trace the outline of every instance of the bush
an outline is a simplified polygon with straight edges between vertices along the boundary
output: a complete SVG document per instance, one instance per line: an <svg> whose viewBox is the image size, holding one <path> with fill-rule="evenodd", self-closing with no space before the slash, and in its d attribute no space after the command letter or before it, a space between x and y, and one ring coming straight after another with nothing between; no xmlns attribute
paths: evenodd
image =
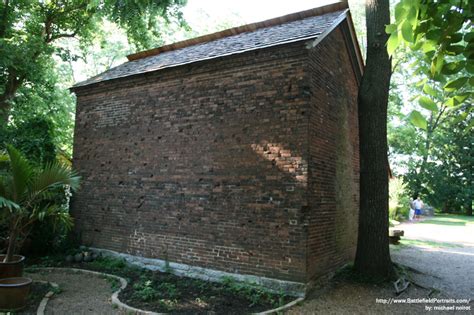
<svg viewBox="0 0 474 315"><path fill-rule="evenodd" d="M49 164L55 161L56 157L56 151L52 135L52 124L46 119L36 118L16 126L2 126L0 129L0 151L6 151L6 140L16 144L24 156L28 159L29 163L34 170L40 170L45 168ZM22 253L39 255L54 254L59 252L70 246L74 243L68 236L67 230L65 226L56 226L53 217L46 216L40 220L41 224L32 224L28 230L29 237L25 241L21 249ZM69 211L69 204L70 192L68 187L63 185L57 185L48 189L48 196L36 202L40 210L54 205L56 210L61 217L66 217ZM0 173L3 177L8 176L10 163L7 154L0 154ZM8 229L0 226L0 252L6 251L6 242Z"/></svg>
<svg viewBox="0 0 474 315"><path fill-rule="evenodd" d="M395 178L390 180L389 187L389 219L401 221L408 219L408 216L410 208L409 203L410 203L409 196L406 190L406 187L401 178Z"/></svg>
<svg viewBox="0 0 474 315"><path fill-rule="evenodd" d="M3 126L0 131L0 150L5 151L7 142L11 144L24 154L28 160L32 162L36 166L43 166L47 163L55 161L57 152L53 134L54 134L53 125L49 119L45 118L34 118L17 125Z"/></svg>

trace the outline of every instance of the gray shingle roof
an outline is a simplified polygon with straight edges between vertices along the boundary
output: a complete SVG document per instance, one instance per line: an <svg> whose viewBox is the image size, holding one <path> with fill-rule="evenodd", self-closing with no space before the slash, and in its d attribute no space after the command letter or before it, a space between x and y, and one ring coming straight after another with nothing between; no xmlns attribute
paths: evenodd
<svg viewBox="0 0 474 315"><path fill-rule="evenodd" d="M162 69L219 57L229 55L241 53L251 50L255 50L276 45L308 39L314 39L327 30L343 16L346 10L339 10L337 11L293 21L287 22L277 25L255 29L256 30L241 33L173 50L162 52L158 54L127 62L104 72L87 80L76 84L74 87L79 87L101 82L134 75L142 73L156 71Z"/></svg>

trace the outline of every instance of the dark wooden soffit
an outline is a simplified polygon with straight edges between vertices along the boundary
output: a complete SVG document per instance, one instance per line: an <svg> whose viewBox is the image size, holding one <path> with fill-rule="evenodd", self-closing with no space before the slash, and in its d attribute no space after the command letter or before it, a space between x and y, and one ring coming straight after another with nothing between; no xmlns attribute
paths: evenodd
<svg viewBox="0 0 474 315"><path fill-rule="evenodd" d="M159 54L163 52L175 50L194 45L209 42L218 39L246 32L250 32L262 28L273 26L306 18L346 9L348 8L347 2L343 1L328 5L303 11L263 21L232 28L206 35L182 41L152 49L128 55L127 57L129 61L132 61Z"/></svg>
<svg viewBox="0 0 474 315"><path fill-rule="evenodd" d="M349 30L350 40L349 37L346 41L353 49L353 53L355 53L356 65L357 66L360 73L360 77L363 74L365 65L363 57L358 40L357 39L355 30L352 18L350 12L346 12L347 18L347 29Z"/></svg>
<svg viewBox="0 0 474 315"><path fill-rule="evenodd" d="M314 40L310 42L307 46L309 48L315 47L322 41L339 26L341 30L343 35L346 48L348 52L352 67L357 80L358 85L360 84L362 77L364 69L364 62L360 48L357 39L354 27L350 13L348 9L344 13L344 14L329 27Z"/></svg>

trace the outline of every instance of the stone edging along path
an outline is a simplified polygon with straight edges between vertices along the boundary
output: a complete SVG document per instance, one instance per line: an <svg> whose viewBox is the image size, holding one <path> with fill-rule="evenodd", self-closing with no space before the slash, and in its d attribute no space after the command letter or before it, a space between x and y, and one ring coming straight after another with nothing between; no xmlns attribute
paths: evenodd
<svg viewBox="0 0 474 315"><path fill-rule="evenodd" d="M120 281L121 285L119 289L113 293L111 299L112 305L116 305L120 309L126 312L141 315L161 315L167 313L159 313L138 309L128 305L120 301L118 297L121 291L125 289L128 283L124 278L118 276L105 273L75 268L66 268L44 267L38 268L29 268L25 271L31 270L32 271L66 271L78 273L83 273L97 275L101 276L115 279ZM300 297L280 307L270 310L258 313L255 315L264 315L277 313L287 309L299 303L305 299ZM36 315L43 315L48 301L54 293L52 292L48 292L41 302ZM58 288L57 284L49 282L53 287Z"/></svg>
<svg viewBox="0 0 474 315"><path fill-rule="evenodd" d="M37 310L37 315L44 315L44 314L46 307L47 304L50 299L54 295L54 291L48 291L43 298L40 303ZM59 289L59 287L57 283L46 281L33 281L39 283L47 284L51 285L54 289Z"/></svg>

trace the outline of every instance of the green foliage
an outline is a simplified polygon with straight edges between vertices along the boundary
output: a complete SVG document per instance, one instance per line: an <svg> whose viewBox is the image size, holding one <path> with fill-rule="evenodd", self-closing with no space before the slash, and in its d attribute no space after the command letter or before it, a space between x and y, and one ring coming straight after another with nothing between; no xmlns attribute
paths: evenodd
<svg viewBox="0 0 474 315"><path fill-rule="evenodd" d="M276 295L275 293L271 292L267 289L258 285L249 283L235 281L232 277L223 277L222 282L227 290L233 293L233 294L241 296L251 301L251 306L261 303L263 301L269 301L274 307L278 307L283 305L283 294L281 293Z"/></svg>
<svg viewBox="0 0 474 315"><path fill-rule="evenodd" d="M388 52L392 55L396 50L405 47L409 49L404 52L416 52L416 59L412 60L415 75L421 75L422 78L418 85L423 88L419 92L419 105L426 110L434 112L440 111L444 107L453 108L457 106L468 112L472 110L472 106L469 106L473 96L472 84L467 83L473 81L474 50L474 32L471 25L474 7L461 0L431 0L427 1L417 0L400 0L395 7L395 23L386 26L386 32L390 35L387 45ZM419 111L413 111L410 115L410 121L416 126L423 129L427 128L427 120Z"/></svg>
<svg viewBox="0 0 474 315"><path fill-rule="evenodd" d="M405 220L408 218L409 206L409 195L407 191L406 192L406 187L401 178L392 178L389 183L389 219L396 220Z"/></svg>
<svg viewBox="0 0 474 315"><path fill-rule="evenodd" d="M7 260L9 260L14 251L16 244L18 238L24 238L29 234L34 223L39 222L43 222L48 218L54 219L52 229L56 229L57 226L62 226L68 228L72 227L72 220L68 213L64 211L61 206L51 201L55 195L51 190L67 184L73 191L79 187L79 177L72 171L68 167L56 162L48 163L43 169L37 169L16 149L12 146L8 144L7 149L9 160L9 172L0 178L0 222L9 226L9 245L7 253Z"/></svg>
<svg viewBox="0 0 474 315"><path fill-rule="evenodd" d="M109 273L119 274L127 268L128 266L125 260L126 259L120 259L109 257L98 257L97 259L89 263L89 264L92 268L100 270Z"/></svg>
<svg viewBox="0 0 474 315"><path fill-rule="evenodd" d="M470 26L470 20L474 11L472 5L467 4L461 0L431 0L427 1L417 0L401 0L395 7L395 23L387 26L386 31L391 35L401 33L403 40L396 45L409 45L412 50L421 50L425 53L431 53L431 65L432 75L439 73L443 67L445 57L450 56L463 55L468 58L472 57L472 44L474 34Z"/></svg>
<svg viewBox="0 0 474 315"><path fill-rule="evenodd" d="M133 297L141 301L148 301L156 299L159 296L159 292L153 287L153 283L151 280L147 280L139 279L141 280L133 285L134 290Z"/></svg>
<svg viewBox="0 0 474 315"><path fill-rule="evenodd" d="M11 100L10 121L9 126L14 129L22 132L13 133L14 137L10 142L29 133L33 139L42 139L37 135L41 134L40 128L35 126L31 126L33 130L29 130L28 125L31 121L40 120L48 121L49 134L50 140L47 142L38 141L37 146L43 144L46 148L49 142L54 143L56 154L65 154L69 159L72 155L72 139L74 124L75 98L66 88L72 85L59 76L55 64L52 59L48 64L44 65L41 74L36 77L34 82L30 82L20 87L17 91L15 97ZM18 147L23 150L21 146Z"/></svg>
<svg viewBox="0 0 474 315"><path fill-rule="evenodd" d="M432 111L438 111L438 108L435 102L429 98L425 96L420 96L419 101L420 106L421 106L426 109ZM432 93L433 93L432 96L435 92L435 91L427 85L424 86L428 87L423 91L427 90Z"/></svg>
<svg viewBox="0 0 474 315"><path fill-rule="evenodd" d="M36 117L16 125L3 126L3 130L0 134L0 150L6 150L6 143L10 143L20 150L35 166L41 166L54 161L56 158L56 148L53 135L54 131L52 122L47 118Z"/></svg>
<svg viewBox="0 0 474 315"><path fill-rule="evenodd" d="M175 284L166 282L162 282L157 284L144 275L142 275L139 280L133 286L134 291L132 295L133 298L142 301L146 302L154 300L159 300L160 305L167 310L170 311L174 308L177 303L177 299L180 297L180 293L177 288Z"/></svg>
<svg viewBox="0 0 474 315"><path fill-rule="evenodd" d="M445 56L446 62L440 74L431 75L431 56L422 50L413 49L410 45L400 46L394 55L396 66L392 77L391 94L389 109L388 139L390 147L391 165L402 173L410 195L421 193L425 202L444 211L468 212L472 191L468 182L470 176L466 170L473 168L469 152L468 136L472 131L472 88L464 78L469 74L465 67L467 62L464 55ZM449 89L454 86L458 89ZM391 30L397 25L393 24Z"/></svg>
<svg viewBox="0 0 474 315"><path fill-rule="evenodd" d="M390 139L392 150L404 154L409 158L401 162L396 162L407 170L404 179L411 194L421 193L427 203L446 212L468 213L472 207L472 197L474 193L472 185L472 169L474 165L474 159L472 155L472 133L467 126L473 122L472 113L458 113L444 117L442 124L432 131L428 139L426 132L420 132L410 126L400 127L391 131ZM428 151L426 141L429 141Z"/></svg>
<svg viewBox="0 0 474 315"><path fill-rule="evenodd" d="M416 110L414 110L410 113L409 118L409 119L413 124L414 125L424 130L428 129L427 128L427 122L423 115L418 111Z"/></svg>
<svg viewBox="0 0 474 315"><path fill-rule="evenodd" d="M6 143L11 143L23 153L33 166L39 168L44 167L49 163L55 162L56 158L61 156L62 150L58 149L59 143L57 143L57 130L63 130L67 127L61 128L56 127L48 115L40 115L30 118L26 115L23 119L19 119L9 125L4 125L0 133L0 151L6 150ZM42 223L33 225L30 236L31 242L29 249L30 254L44 255L58 252L65 247L70 246L73 240L64 226L58 226L56 230L51 229L55 219L47 216ZM68 207L69 199L71 194L69 189L64 186L50 188L51 197L47 201L41 202L46 206L47 203L52 203L60 206L57 210L64 213L68 213ZM8 169L8 161L3 164L3 169Z"/></svg>
<svg viewBox="0 0 474 315"><path fill-rule="evenodd" d="M112 22L126 31L129 41L137 48L147 48L161 42L161 29L173 21L184 26L180 7L185 4L185 0L163 0L155 1L145 0L135 1L99 0L95 1L73 0L71 1L0 1L0 86L0 119L17 128L34 117L48 117L53 125L53 141L57 148L68 157L71 157L74 107L74 98L66 89L75 80L65 80L65 73L70 70L64 67L55 67L59 59L70 63L80 57L60 44L73 37L78 38L82 47L90 46L100 32L100 28L106 20Z"/></svg>

